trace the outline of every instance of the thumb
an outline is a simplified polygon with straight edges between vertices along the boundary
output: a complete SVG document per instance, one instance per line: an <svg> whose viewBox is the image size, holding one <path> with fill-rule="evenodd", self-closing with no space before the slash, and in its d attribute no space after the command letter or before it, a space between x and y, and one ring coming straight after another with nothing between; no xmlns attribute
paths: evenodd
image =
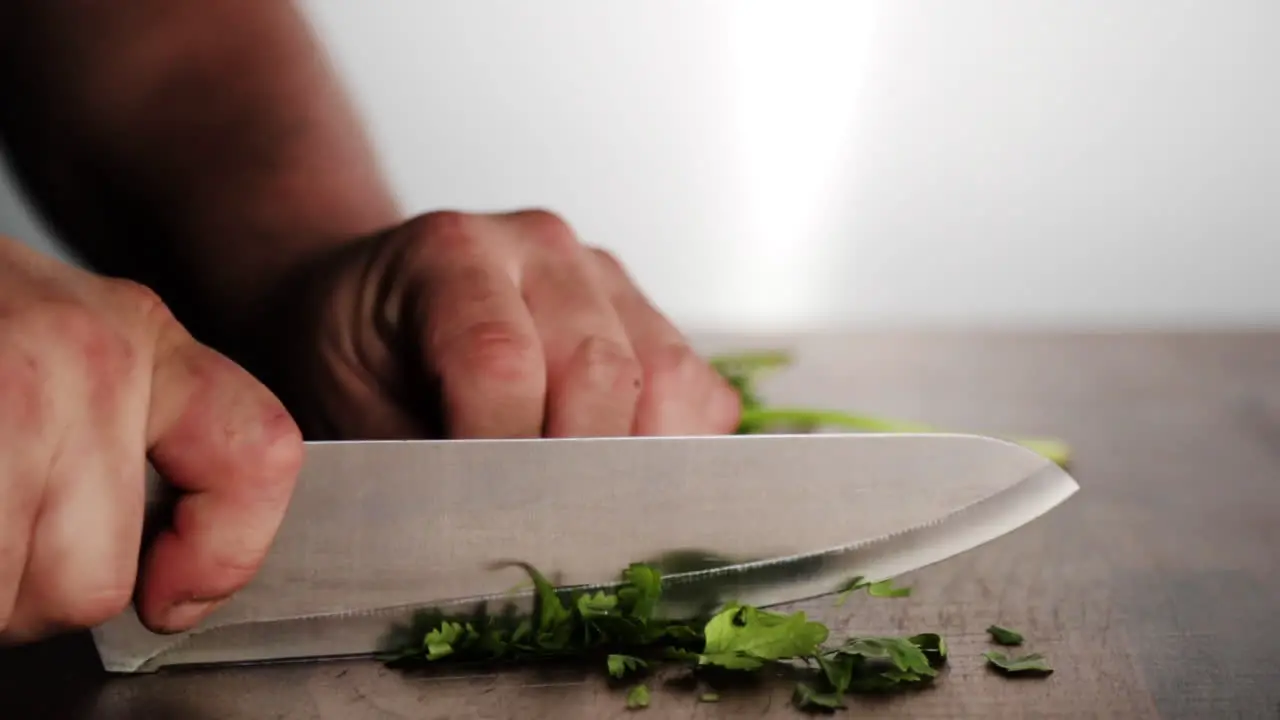
<svg viewBox="0 0 1280 720"><path fill-rule="evenodd" d="M176 632L190 628L253 577L265 556L283 518L302 462L301 436L294 421L274 395L235 363L193 340L185 331L173 324L159 341L153 369L147 437L149 459L156 470L178 494L168 526L161 528L143 558L136 601L139 617L154 632Z"/></svg>

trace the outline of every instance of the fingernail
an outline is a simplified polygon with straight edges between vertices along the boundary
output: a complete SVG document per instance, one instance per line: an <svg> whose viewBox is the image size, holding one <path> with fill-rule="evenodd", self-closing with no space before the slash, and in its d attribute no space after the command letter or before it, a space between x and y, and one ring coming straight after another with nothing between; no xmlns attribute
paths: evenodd
<svg viewBox="0 0 1280 720"><path fill-rule="evenodd" d="M166 615L165 626L172 632L179 632L189 629L198 622L217 605L220 601L186 601L173 606Z"/></svg>

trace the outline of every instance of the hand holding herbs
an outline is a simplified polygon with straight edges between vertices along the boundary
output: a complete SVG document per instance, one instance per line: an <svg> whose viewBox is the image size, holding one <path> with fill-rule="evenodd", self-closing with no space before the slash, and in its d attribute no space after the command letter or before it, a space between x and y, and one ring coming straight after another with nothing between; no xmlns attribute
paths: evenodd
<svg viewBox="0 0 1280 720"><path fill-rule="evenodd" d="M717 702L724 681L772 670L789 672L795 680L792 702L803 710L844 709L847 695L911 690L933 683L949 656L946 641L937 633L922 633L904 637L864 636L834 640L825 624L808 619L804 612L775 612L730 601L707 617L684 620L663 619L655 613L663 596L662 572L647 564L633 564L624 571L614 591L558 589L533 566L522 565L534 584L533 614L523 617L512 610L495 616L482 611L465 617L423 616L402 648L385 658L393 666L404 667L448 661L511 664L569 659L594 663L614 681L630 684L625 703L632 709L648 707L652 701L648 681L659 667L677 669L696 682L712 687L698 697L703 702ZM998 653L987 653L988 661L1011 673L1051 673L1041 655L1010 659ZM849 583L849 591L864 588L875 597L906 597L910 592L886 581L866 583L857 578Z"/></svg>

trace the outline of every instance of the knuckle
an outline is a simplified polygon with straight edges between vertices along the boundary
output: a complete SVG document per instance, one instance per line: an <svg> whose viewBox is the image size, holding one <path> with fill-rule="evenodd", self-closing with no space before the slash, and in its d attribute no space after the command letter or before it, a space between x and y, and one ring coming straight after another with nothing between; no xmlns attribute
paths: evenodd
<svg viewBox="0 0 1280 720"><path fill-rule="evenodd" d="M97 310L82 304L58 301L44 304L30 313L30 320L38 337L46 338L56 346L76 355L82 366L92 369L95 376L114 378L127 371L136 362L137 350L130 338L115 327Z"/></svg>
<svg viewBox="0 0 1280 720"><path fill-rule="evenodd" d="M437 211L417 216L404 225L405 235L413 251L436 253L446 251L474 253L479 246L483 235L477 231L474 215L457 211Z"/></svg>
<svg viewBox="0 0 1280 720"><path fill-rule="evenodd" d="M540 375L539 347L536 339L515 324L507 321L489 321L474 324L442 343L440 356L452 358L460 368L489 380L504 383L528 381Z"/></svg>
<svg viewBox="0 0 1280 720"><path fill-rule="evenodd" d="M200 346L187 346L181 360L185 381L196 398L209 398L209 404L199 412L184 416L183 422L191 422L190 431L203 434L218 428L220 445L225 442L232 471L254 479L253 495L264 502L279 503L286 501L303 463L303 435L296 421L278 397L252 375L224 355Z"/></svg>
<svg viewBox="0 0 1280 720"><path fill-rule="evenodd" d="M258 490L268 500L274 502L280 500L279 494L291 492L294 479L300 471L304 460L303 436L297 424L284 408L273 401L259 413L257 426L248 439L237 448L237 457L245 466L254 470L254 474L263 480Z"/></svg>
<svg viewBox="0 0 1280 720"><path fill-rule="evenodd" d="M709 404L709 420L715 432L729 433L735 431L741 422L743 409L741 395L723 379L719 379L712 392Z"/></svg>
<svg viewBox="0 0 1280 720"><path fill-rule="evenodd" d="M623 392L639 392L643 384L643 368L628 345L611 338L600 336L592 336L584 340L578 348L577 364L580 369L581 377L592 386Z"/></svg>
<svg viewBox="0 0 1280 720"><path fill-rule="evenodd" d="M647 369L648 391L662 402L668 401L698 404L696 413L705 427L715 433L730 432L736 429L741 418L742 408L741 398L737 391L689 346L683 343L673 343L652 354Z"/></svg>
<svg viewBox="0 0 1280 720"><path fill-rule="evenodd" d="M614 277L626 277L626 271L623 265L616 255L610 251L599 247L591 247L590 251L592 255L604 270L610 275Z"/></svg>
<svg viewBox="0 0 1280 720"><path fill-rule="evenodd" d="M648 379L653 391L658 393L679 392L705 378L707 367L705 362L685 343L672 343L653 353L647 368Z"/></svg>
<svg viewBox="0 0 1280 720"><path fill-rule="evenodd" d="M431 236L464 235L472 235L472 216L465 212L446 210L440 210L419 215L410 220L407 226L412 233Z"/></svg>
<svg viewBox="0 0 1280 720"><path fill-rule="evenodd" d="M518 214L520 223L525 232L525 238L544 252L558 256L575 256L580 254L583 248L571 226L559 215L544 209L532 209L523 211Z"/></svg>
<svg viewBox="0 0 1280 720"><path fill-rule="evenodd" d="M257 479L253 494L263 502L280 505L287 501L304 460L304 437L295 419L273 394L251 377L219 356L218 361L237 379L245 381L239 386L248 412L231 439L238 468Z"/></svg>
<svg viewBox="0 0 1280 720"><path fill-rule="evenodd" d="M277 405L264 413L262 424L263 429L257 451L256 465L269 477L275 479L277 487L288 490L302 467L304 459L304 447L302 434L296 422L282 406Z"/></svg>
<svg viewBox="0 0 1280 720"><path fill-rule="evenodd" d="M154 317L158 316L163 319L169 319L169 311L167 305L159 295L148 286L127 279L107 278L110 293L130 310L139 315L146 317Z"/></svg>

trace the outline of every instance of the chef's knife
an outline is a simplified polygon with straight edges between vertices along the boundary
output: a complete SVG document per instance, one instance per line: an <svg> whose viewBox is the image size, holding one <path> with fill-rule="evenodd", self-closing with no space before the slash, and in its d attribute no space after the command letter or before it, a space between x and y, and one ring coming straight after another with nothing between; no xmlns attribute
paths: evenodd
<svg viewBox="0 0 1280 720"><path fill-rule="evenodd" d="M394 628L425 608L468 609L476 603L521 600L511 590L527 580L518 567L494 568L499 561L527 561L562 586L608 586L632 562L656 562L667 573L665 615L679 614L721 599L767 606L833 593L855 575L874 582L917 569L978 546L1035 519L1071 496L1079 486L1062 468L1017 444L975 435L808 434L665 438L340 442L310 443L292 501L269 555L254 581L193 631L175 635L153 635L129 611L93 631L103 666L111 672L151 671L168 665L261 662L372 654L386 649Z"/></svg>

